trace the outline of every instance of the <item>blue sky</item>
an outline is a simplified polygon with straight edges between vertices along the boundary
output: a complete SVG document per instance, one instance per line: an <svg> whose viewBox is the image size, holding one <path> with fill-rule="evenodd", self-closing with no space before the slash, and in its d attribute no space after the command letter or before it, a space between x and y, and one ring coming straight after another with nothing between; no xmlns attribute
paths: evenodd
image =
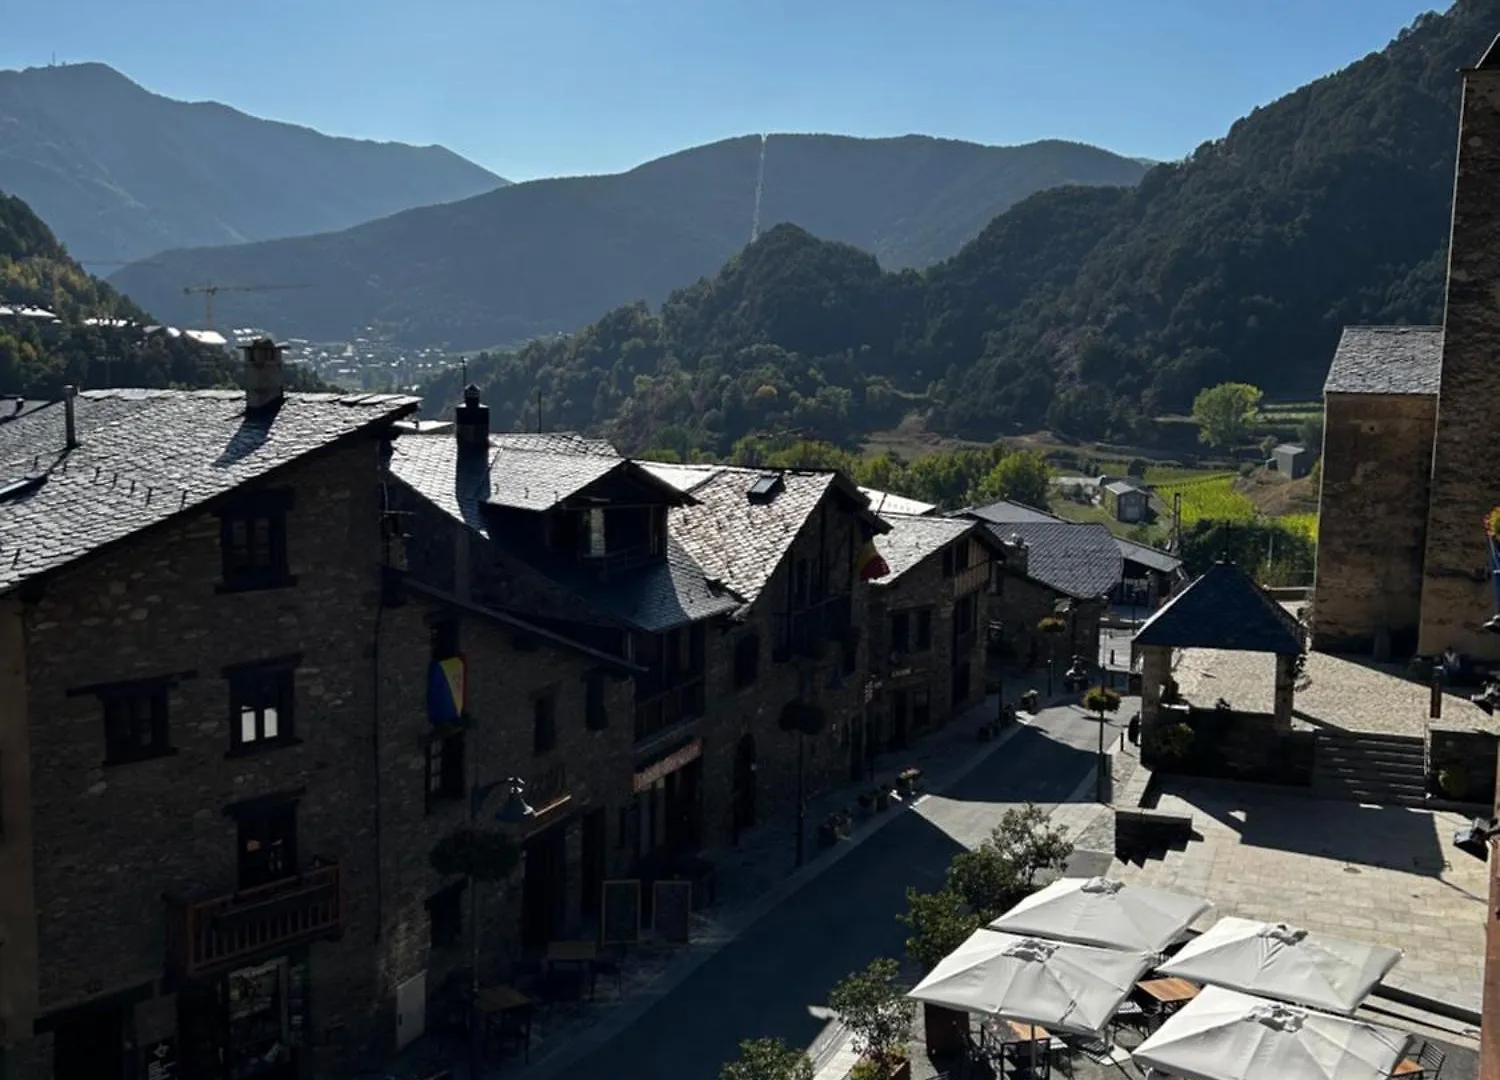
<svg viewBox="0 0 1500 1080"><path fill-rule="evenodd" d="M916 132L1006 145L1054 136L1092 143L1126 154L1160 159L1181 157L1252 108L1381 47L1428 5L1416 0L715 0L243 0L49 0L4 6L0 69L89 60L107 62L150 89L175 98L220 100L250 113L350 136L443 144L509 179L616 171L691 145L751 132L817 131L874 136Z"/></svg>

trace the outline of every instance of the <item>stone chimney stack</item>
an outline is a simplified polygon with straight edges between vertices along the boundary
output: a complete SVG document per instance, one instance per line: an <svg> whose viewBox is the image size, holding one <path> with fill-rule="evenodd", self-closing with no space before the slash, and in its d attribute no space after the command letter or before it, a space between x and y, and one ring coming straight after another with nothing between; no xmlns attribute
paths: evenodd
<svg viewBox="0 0 1500 1080"><path fill-rule="evenodd" d="M470 383L463 392L463 404L455 408L455 435L461 451L477 449L485 452L489 445L490 422L488 406L481 403L481 393L477 385Z"/></svg>
<svg viewBox="0 0 1500 1080"><path fill-rule="evenodd" d="M278 404L284 395L282 347L269 338L260 338L243 347L245 359L246 411L254 411Z"/></svg>
<svg viewBox="0 0 1500 1080"><path fill-rule="evenodd" d="M77 436L75 399L77 391L75 385L68 385L63 388L63 395L65 410L65 443L66 449L71 450L79 445Z"/></svg>

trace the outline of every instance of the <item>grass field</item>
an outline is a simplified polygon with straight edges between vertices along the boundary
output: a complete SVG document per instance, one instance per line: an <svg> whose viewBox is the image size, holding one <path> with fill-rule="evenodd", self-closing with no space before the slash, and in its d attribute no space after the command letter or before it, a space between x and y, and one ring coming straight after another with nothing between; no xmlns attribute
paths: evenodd
<svg viewBox="0 0 1500 1080"><path fill-rule="evenodd" d="M1318 515L1314 513L1295 513L1281 516L1276 520L1289 530L1304 535L1316 544L1318 534Z"/></svg>

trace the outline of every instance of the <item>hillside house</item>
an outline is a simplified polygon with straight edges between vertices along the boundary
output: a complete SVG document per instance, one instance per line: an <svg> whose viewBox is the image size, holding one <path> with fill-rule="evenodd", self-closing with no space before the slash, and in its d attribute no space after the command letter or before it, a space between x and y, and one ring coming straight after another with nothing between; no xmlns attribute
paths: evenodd
<svg viewBox="0 0 1500 1080"><path fill-rule="evenodd" d="M1272 450L1271 461L1276 472L1292 480L1299 479L1308 475L1312 465L1312 455L1305 447L1294 444L1279 444Z"/></svg>
<svg viewBox="0 0 1500 1080"><path fill-rule="evenodd" d="M1128 481L1114 480L1102 486L1100 490L1102 504L1115 520L1125 523L1138 523L1148 521L1150 514L1150 493Z"/></svg>

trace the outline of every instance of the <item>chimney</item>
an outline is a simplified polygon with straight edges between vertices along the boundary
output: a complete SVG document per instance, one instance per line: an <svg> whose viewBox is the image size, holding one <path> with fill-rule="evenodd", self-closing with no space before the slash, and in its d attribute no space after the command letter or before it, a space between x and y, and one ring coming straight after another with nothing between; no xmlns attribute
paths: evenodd
<svg viewBox="0 0 1500 1080"><path fill-rule="evenodd" d="M75 401L77 391L75 385L68 385L63 388L63 394L65 410L65 441L66 449L71 450L79 445L77 440Z"/></svg>
<svg viewBox="0 0 1500 1080"><path fill-rule="evenodd" d="M260 338L243 347L245 360L246 409L251 412L279 404L283 397L283 377L282 348L269 338Z"/></svg>
<svg viewBox="0 0 1500 1080"><path fill-rule="evenodd" d="M455 408L455 432L460 450L476 448L487 451L489 443L489 408L481 403L481 393L477 385L470 383L463 392L463 404Z"/></svg>

